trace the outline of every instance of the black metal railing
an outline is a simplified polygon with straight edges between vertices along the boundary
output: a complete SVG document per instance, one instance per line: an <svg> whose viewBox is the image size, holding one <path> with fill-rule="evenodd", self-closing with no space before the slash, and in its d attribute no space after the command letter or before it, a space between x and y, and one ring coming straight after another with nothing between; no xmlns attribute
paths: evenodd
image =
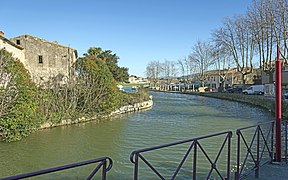
<svg viewBox="0 0 288 180"><path fill-rule="evenodd" d="M28 173L2 178L0 180L12 180L28 178L56 172L65 170L69 169L83 166L91 164L99 163L87 177L86 179L92 179L94 176L99 170L102 166L102 180L105 180L106 178L106 173L112 168L113 162L111 158L107 157L101 157L101 158L74 163L56 167Z"/></svg>
<svg viewBox="0 0 288 180"><path fill-rule="evenodd" d="M285 151L281 154L284 154L284 157L283 158L286 163L288 162L287 157L287 153L288 143L287 145L288 137L288 132L287 130L288 122L287 122L288 120L283 120L282 123L282 147L284 146L283 150Z"/></svg>
<svg viewBox="0 0 288 180"><path fill-rule="evenodd" d="M150 163L149 162L143 155L143 153L164 148L170 147L186 143L191 143L191 144L188 149L183 158L170 179L175 179L180 170L187 158L190 153L193 152L192 156L193 158L192 166L194 167L192 168L193 174L193 179L195 180L197 175L197 158L198 152L196 151L200 150L208 161L211 166L210 170L207 174L206 179L210 178L213 171L214 170L215 170L218 176L222 179L230 179L230 160L231 146L231 142L232 132L230 131L225 131L227 132L223 132L200 137L172 143L138 150L133 151L130 156L130 160L134 165L134 180L138 180L139 170L139 160L141 160L161 179L165 179L163 174L162 174ZM201 144L200 140L209 138L217 136L221 136L219 135L225 135L224 141L221 145L220 149L217 154L216 158L213 161L211 158L205 150ZM225 175L221 174L219 169L218 169L216 165L223 150L226 144L227 144L227 158L226 156L227 163L226 167L227 167Z"/></svg>
<svg viewBox="0 0 288 180"><path fill-rule="evenodd" d="M259 176L259 167L268 162L273 162L273 142L274 124L274 120L269 122L237 129L236 133L237 135L237 168L235 174L235 179L241 179L254 171L255 173L255 177L258 178ZM244 154L244 158L243 162L240 162L241 156L241 150L245 149ZM266 160L264 157L264 152L268 152L268 158ZM246 137L243 135L247 129L248 133ZM249 142L248 138L252 133L253 135ZM250 163L252 167L247 169L248 163ZM252 160L252 162L247 160L249 156ZM241 144L244 144L244 148L241 147Z"/></svg>

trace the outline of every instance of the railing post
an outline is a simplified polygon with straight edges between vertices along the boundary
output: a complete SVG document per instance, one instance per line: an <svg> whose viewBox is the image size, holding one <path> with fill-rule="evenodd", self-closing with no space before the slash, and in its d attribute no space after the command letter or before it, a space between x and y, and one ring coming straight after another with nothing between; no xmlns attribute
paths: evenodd
<svg viewBox="0 0 288 180"><path fill-rule="evenodd" d="M134 170L134 180L137 180L138 178L138 153L135 153L135 157Z"/></svg>
<svg viewBox="0 0 288 180"><path fill-rule="evenodd" d="M277 58L275 62L275 72L276 76L275 89L275 109L276 123L275 127L276 127L276 149L276 160L277 162L281 162L281 127L282 109L282 98L281 87L282 89L281 82L282 82L281 79L282 74L281 73L282 71L280 57L280 48L278 43L277 48Z"/></svg>
<svg viewBox="0 0 288 180"><path fill-rule="evenodd" d="M239 180L240 176L240 132L238 129L236 133L237 135L237 165L235 175L235 179L238 180Z"/></svg>
<svg viewBox="0 0 288 180"><path fill-rule="evenodd" d="M106 180L106 168L107 162L106 164L106 160L105 158L102 162L102 180Z"/></svg>
<svg viewBox="0 0 288 180"><path fill-rule="evenodd" d="M230 153L231 149L231 138L232 134L230 131L228 134L228 153L227 157L228 155L227 164L227 180L231 179L230 178L230 161L231 151Z"/></svg>
<svg viewBox="0 0 288 180"><path fill-rule="evenodd" d="M276 123L272 122L272 126L271 129L272 127L271 134L271 151L270 160L271 158L270 163L274 162L273 161L274 151L274 130L275 124Z"/></svg>
<svg viewBox="0 0 288 180"><path fill-rule="evenodd" d="M260 144L259 146L260 142L260 126L257 126L257 130L256 128L257 134L257 148L256 146L257 150L256 149L257 153L256 151L257 154L255 166L255 178L259 178L259 163L260 165L259 160L259 152Z"/></svg>
<svg viewBox="0 0 288 180"><path fill-rule="evenodd" d="M193 141L195 142L194 145L194 154L193 158L194 156L193 161L193 180L196 180L196 172L197 166L196 168L197 163L196 165L197 159L197 144L198 144L197 140Z"/></svg>
<svg viewBox="0 0 288 180"><path fill-rule="evenodd" d="M288 136L287 131L287 121L286 119L284 126L285 124L285 162L287 162L287 134Z"/></svg>

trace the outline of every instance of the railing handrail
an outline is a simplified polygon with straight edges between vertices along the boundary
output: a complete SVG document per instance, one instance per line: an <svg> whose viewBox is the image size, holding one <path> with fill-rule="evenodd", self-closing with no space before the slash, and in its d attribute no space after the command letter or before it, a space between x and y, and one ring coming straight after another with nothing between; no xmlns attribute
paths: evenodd
<svg viewBox="0 0 288 180"><path fill-rule="evenodd" d="M231 143L232 131L224 131L226 132L221 132L199 137L181 141L176 142L142 149L133 151L130 156L130 160L134 165L134 180L138 179L139 160L141 160L161 179L165 179L148 161L148 160L144 158L144 156L140 154L143 153L148 152L150 151L182 144L192 142L180 163L177 167L171 178L171 179L175 179L182 166L187 159L188 155L192 152L193 152L193 171L193 179L195 180L196 179L197 155L198 147L208 161L211 167L208 174L207 175L206 179L209 179L211 175L213 170L215 170L218 175L219 175L221 179L230 179L230 169ZM200 143L199 140L217 136L221 136L219 135L225 135L224 141L221 146L220 150L218 151L217 155L213 161L211 158L204 149ZM226 144L228 149L227 152L227 176L228 177L224 178L217 168L216 164L219 158L222 153L225 146Z"/></svg>
<svg viewBox="0 0 288 180"><path fill-rule="evenodd" d="M288 156L287 158L288 155L287 152L288 144L287 145L288 141L287 143L288 139L287 135L288 137L288 133L287 124L288 126L287 122L288 124L288 119L282 119L282 125L284 125L284 148L285 146L284 151L284 160L287 164L288 161L287 160Z"/></svg>
<svg viewBox="0 0 288 180"><path fill-rule="evenodd" d="M276 121L268 121L268 122L256 124L257 125L246 126L248 127L239 128L236 130L236 134L238 134L239 131L251 128L263 125L268 124L275 122Z"/></svg>
<svg viewBox="0 0 288 180"><path fill-rule="evenodd" d="M199 140L207 138L221 135L225 134L229 134L231 138L232 136L232 131L223 131L225 132L221 132L207 135L185 140L175 142L161 145L155 146L149 148L145 148L137 150L132 151L132 153L130 155L130 161L133 163L135 163L133 159L134 155L137 153L148 152L154 150L168 147L172 146L186 143Z"/></svg>
<svg viewBox="0 0 288 180"><path fill-rule="evenodd" d="M109 157L102 157L100 158L94 159L80 162L74 163L56 167L45 169L38 171L22 174L17 175L3 178L0 178L0 180L11 180L22 179L37 176L45 174L47 174L60 171L77 167L84 166L90 164L97 163L101 162L93 171L90 175L92 175L89 179L93 177L93 176L101 167L103 165L105 169L105 173L112 169L113 163L112 159ZM107 168L106 166L106 159L109 163Z"/></svg>

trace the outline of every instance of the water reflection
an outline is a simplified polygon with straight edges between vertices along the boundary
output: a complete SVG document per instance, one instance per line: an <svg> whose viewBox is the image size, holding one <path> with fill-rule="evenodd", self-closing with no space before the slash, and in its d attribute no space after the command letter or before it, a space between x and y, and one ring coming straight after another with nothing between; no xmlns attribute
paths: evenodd
<svg viewBox="0 0 288 180"><path fill-rule="evenodd" d="M66 164L95 158L103 156L109 156L114 160L114 165L112 169L108 174L108 179L132 179L133 165L129 160L130 154L133 150L172 142L226 130L231 130L265 121L271 120L271 114L264 110L240 103L204 97L180 94L158 93L150 92L153 96L154 104L153 108L148 111L127 114L108 119L75 125L42 130L37 132L20 142L8 143L0 143L0 151L1 155L0 160L0 177L2 177ZM165 169L167 172L174 168L174 164L179 161L177 157L184 155L179 152L172 149L167 151L167 154L162 156L163 161L156 166ZM76 177L83 178L79 174L84 173L89 174L89 170L84 169L75 174L65 174L65 177L75 178ZM213 146L218 144L218 140L212 140L207 143L209 148L213 149ZM143 168L142 175L145 174L147 179L150 175L148 169ZM158 154L150 154L154 161L162 157ZM175 157L168 159L164 157ZM202 168L206 169L204 163ZM188 147L178 147L184 149ZM191 170L191 162L189 162L190 167ZM185 168L183 172L185 175ZM183 175L184 179L187 177Z"/></svg>

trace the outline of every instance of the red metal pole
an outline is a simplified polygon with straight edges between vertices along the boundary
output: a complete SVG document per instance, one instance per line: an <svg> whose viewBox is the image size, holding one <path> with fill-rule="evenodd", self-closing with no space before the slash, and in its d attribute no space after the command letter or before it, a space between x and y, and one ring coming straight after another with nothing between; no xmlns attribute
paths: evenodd
<svg viewBox="0 0 288 180"><path fill-rule="evenodd" d="M282 161L281 160L281 126L282 110L281 97L282 99L281 86L282 81L281 79L281 75L282 71L281 68L280 53L280 49L278 44L277 49L277 59L275 62L276 78L275 87L276 93L276 97L275 101L276 101L275 105L276 121L276 160L278 162Z"/></svg>

